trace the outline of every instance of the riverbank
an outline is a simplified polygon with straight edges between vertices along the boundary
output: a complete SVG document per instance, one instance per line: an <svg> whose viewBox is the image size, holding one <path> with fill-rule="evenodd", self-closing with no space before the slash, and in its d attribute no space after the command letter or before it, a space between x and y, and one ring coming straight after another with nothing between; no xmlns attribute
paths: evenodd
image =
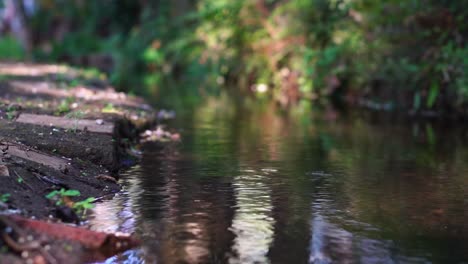
<svg viewBox="0 0 468 264"><path fill-rule="evenodd" d="M12 63L0 63L0 213L0 225L2 232L0 243L0 263L79 263L85 260L92 261L108 257L136 245L137 241L131 237L93 232L56 223L64 222L79 225L86 217L86 212L94 202L111 197L119 191L118 172L137 162L138 151L134 149L140 133L155 124L156 116L154 109L141 98L119 93L109 86L104 77L97 73L74 69L65 66Z"/></svg>

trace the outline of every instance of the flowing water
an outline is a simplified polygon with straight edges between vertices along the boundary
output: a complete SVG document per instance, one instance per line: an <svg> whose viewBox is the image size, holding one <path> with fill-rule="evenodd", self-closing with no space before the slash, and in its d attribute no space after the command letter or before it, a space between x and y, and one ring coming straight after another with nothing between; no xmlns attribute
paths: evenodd
<svg viewBox="0 0 468 264"><path fill-rule="evenodd" d="M371 118L345 117L332 111L314 112L305 107L286 114L275 111L268 105L238 107L225 101L211 100L193 110L178 116L172 126L182 132L182 142L162 148L157 144L144 145L142 163L122 175L123 192L113 199L97 205L90 225L97 230L131 232L141 237L144 246L107 260L108 263L386 263L468 263L468 141L463 131L444 132L428 124L381 122L377 124Z"/></svg>

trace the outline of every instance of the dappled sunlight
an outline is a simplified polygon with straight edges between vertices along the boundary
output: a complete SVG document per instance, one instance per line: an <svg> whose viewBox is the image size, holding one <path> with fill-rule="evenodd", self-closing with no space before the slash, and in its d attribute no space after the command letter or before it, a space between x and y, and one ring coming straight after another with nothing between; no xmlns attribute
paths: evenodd
<svg viewBox="0 0 468 264"><path fill-rule="evenodd" d="M41 64L41 65L25 63L8 63L2 62L0 65L0 75L20 76L25 77L41 77L62 74L67 74L74 75L77 73L68 66L61 65L57 65L49 64L51 65Z"/></svg>
<svg viewBox="0 0 468 264"><path fill-rule="evenodd" d="M96 204L95 208L93 209L93 213L89 221L89 226L94 230L109 232L117 232L134 233L135 229L135 219L133 210L135 210L132 205L130 200L124 199L119 195L110 200L106 201Z"/></svg>
<svg viewBox="0 0 468 264"><path fill-rule="evenodd" d="M141 192L142 181L137 177L133 177L129 178L125 175L129 175L138 174L140 170L140 166L136 166L128 171L124 174L125 189L125 190L114 197L110 197L101 201L96 203L96 207L92 210L92 214L89 220L89 225L93 230L97 230L109 232L116 232L135 233L136 222L140 213L141 208L139 208L137 201Z"/></svg>
<svg viewBox="0 0 468 264"><path fill-rule="evenodd" d="M28 81L8 81L8 83L11 88L11 93L16 94L32 95L47 96L54 97L58 99L68 97L66 96L71 96L70 92L66 90L51 87L51 82L41 81L34 82Z"/></svg>
<svg viewBox="0 0 468 264"><path fill-rule="evenodd" d="M2 62L0 65L0 72L1 80L8 84L7 88L10 93L18 95L32 95L53 97L58 99L72 97L88 101L103 101L137 107L143 105L144 101L135 97L128 97L125 93L117 92L111 87L107 85L103 87L96 86L93 82L88 84L86 78L80 81L82 75L79 71L71 69L65 66L34 64L6 63ZM79 80L70 81L75 77Z"/></svg>
<svg viewBox="0 0 468 264"><path fill-rule="evenodd" d="M26 118L19 118L20 111L24 115L29 114L42 115L41 119L29 118L27 123L39 125L47 125L51 124L58 125L56 116L64 117L59 123L66 124L64 128L75 128L72 123L87 123L87 126L103 127L104 121L116 120L117 116L131 120L135 124L141 124L156 116L151 112L152 108L143 98L128 95L122 92L118 92L107 83L100 80L90 78L93 74L82 70L73 70L59 66L35 64L15 64L0 62L0 95L4 101L0 103L0 118L15 119L20 122Z"/></svg>

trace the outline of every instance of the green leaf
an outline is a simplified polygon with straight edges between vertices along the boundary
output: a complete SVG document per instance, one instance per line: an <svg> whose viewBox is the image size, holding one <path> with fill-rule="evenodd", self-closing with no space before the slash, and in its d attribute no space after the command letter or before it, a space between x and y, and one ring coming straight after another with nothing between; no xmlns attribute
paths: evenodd
<svg viewBox="0 0 468 264"><path fill-rule="evenodd" d="M163 57L161 53L158 50L151 48L147 49L146 49L143 55L144 60L147 62L155 63L159 64L162 63L163 59Z"/></svg>
<svg viewBox="0 0 468 264"><path fill-rule="evenodd" d="M79 196L82 194L77 190L68 190L61 193L63 194L61 195L66 196Z"/></svg>
<svg viewBox="0 0 468 264"><path fill-rule="evenodd" d="M95 198L94 197L90 197L84 200L79 202L79 203L86 204L92 204L95 200Z"/></svg>
<svg viewBox="0 0 468 264"><path fill-rule="evenodd" d="M58 191L54 190L56 191L53 191L46 195L46 198L49 199L53 198L54 197L58 194Z"/></svg>
<svg viewBox="0 0 468 264"><path fill-rule="evenodd" d="M420 109L421 103L421 97L419 92L416 92L414 96L413 104L413 108L416 110Z"/></svg>
<svg viewBox="0 0 468 264"><path fill-rule="evenodd" d="M84 209L90 209L94 208L94 204L92 203L96 200L95 199L94 197L90 197L82 201L76 202L73 206L74 209L78 211L82 211Z"/></svg>
<svg viewBox="0 0 468 264"><path fill-rule="evenodd" d="M8 193L0 195L0 201L5 202L7 202L9 199L11 195L10 193Z"/></svg>
<svg viewBox="0 0 468 264"><path fill-rule="evenodd" d="M86 209L90 209L94 208L94 204L86 203L81 206Z"/></svg>
<svg viewBox="0 0 468 264"><path fill-rule="evenodd" d="M427 97L426 105L428 108L432 108L432 107L436 101L437 97L439 93L439 86L437 82L433 82L430 88L429 93Z"/></svg>
<svg viewBox="0 0 468 264"><path fill-rule="evenodd" d="M428 142L431 146L435 145L436 139L434 131L431 125L427 124L426 127L426 133Z"/></svg>

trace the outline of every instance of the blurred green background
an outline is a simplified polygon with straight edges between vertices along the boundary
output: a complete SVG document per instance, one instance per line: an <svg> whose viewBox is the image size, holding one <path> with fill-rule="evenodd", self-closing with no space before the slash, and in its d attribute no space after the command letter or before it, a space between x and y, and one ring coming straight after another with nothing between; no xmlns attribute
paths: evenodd
<svg viewBox="0 0 468 264"><path fill-rule="evenodd" d="M217 94L223 91L234 92L242 97L260 97L275 101L286 107L303 100L325 103L336 99L350 104L388 111L400 109L424 113L464 113L468 108L468 1L436 0L238 0L175 0L171 1L129 0L112 1L58 0L27 0L21 1L3 0L0 5L2 20L0 46L0 60L27 60L68 64L97 69L106 73L110 81L120 90L156 98L172 89L179 89L178 95L192 101L204 94Z"/></svg>

